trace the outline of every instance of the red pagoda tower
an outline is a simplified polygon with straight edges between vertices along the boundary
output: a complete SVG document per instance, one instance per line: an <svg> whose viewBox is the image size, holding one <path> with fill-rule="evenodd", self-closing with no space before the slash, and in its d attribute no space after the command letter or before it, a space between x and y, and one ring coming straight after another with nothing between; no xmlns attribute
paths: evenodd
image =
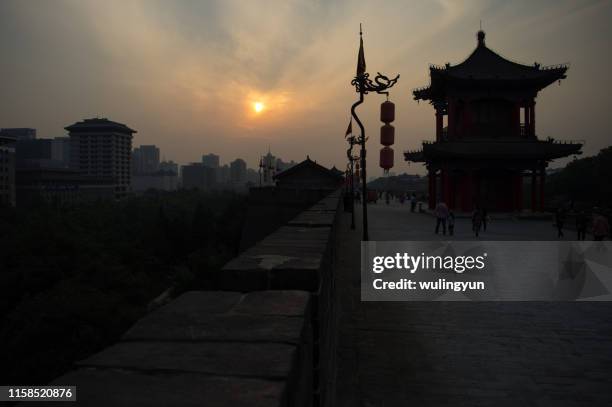
<svg viewBox="0 0 612 407"><path fill-rule="evenodd" d="M566 78L567 65L542 67L537 63L531 66L510 62L485 46L485 32L479 31L477 35L477 47L465 61L457 65L430 66L430 85L413 91L414 100L428 100L435 108L436 126L436 140L423 142L422 150L405 152L406 161L426 163L429 179L429 206L432 210L438 201L443 201L452 209L471 212L477 205L492 211L514 212L523 210L523 178L531 177L531 210L535 212L544 208L545 169L551 160L580 153L583 142L557 141L551 138L539 140L536 134L535 119L535 99L539 91L556 81Z"/></svg>

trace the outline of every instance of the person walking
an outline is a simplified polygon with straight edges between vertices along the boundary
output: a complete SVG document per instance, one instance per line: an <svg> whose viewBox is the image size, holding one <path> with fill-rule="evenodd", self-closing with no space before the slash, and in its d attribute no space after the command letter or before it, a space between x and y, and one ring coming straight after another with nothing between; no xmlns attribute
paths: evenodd
<svg viewBox="0 0 612 407"><path fill-rule="evenodd" d="M600 212L598 208L594 208L593 212L592 229L593 236L595 241L600 241L604 240L606 236L610 233L610 228L609 223L606 217Z"/></svg>
<svg viewBox="0 0 612 407"><path fill-rule="evenodd" d="M586 237L586 232L588 224L588 218L584 210L581 211L576 214L576 224L577 236L577 240L582 241L584 241Z"/></svg>
<svg viewBox="0 0 612 407"><path fill-rule="evenodd" d="M482 226L483 218L482 211L477 207L474 211L472 215L472 229L476 237L479 237L480 230Z"/></svg>
<svg viewBox="0 0 612 407"><path fill-rule="evenodd" d="M455 216L453 212L451 211L449 212L448 221L447 219L449 234L450 236L454 236L455 218Z"/></svg>
<svg viewBox="0 0 612 407"><path fill-rule="evenodd" d="M414 193L413 192L410 199L411 211L413 214L415 211L416 206L417 202L416 194Z"/></svg>
<svg viewBox="0 0 612 407"><path fill-rule="evenodd" d="M489 219L488 215L488 211L485 206L481 210L483 232L486 232Z"/></svg>
<svg viewBox="0 0 612 407"><path fill-rule="evenodd" d="M447 205L443 202L439 202L435 208L436 224L435 233L439 235L439 229L441 225L443 230L443 235L446 235L446 223L448 216L449 211Z"/></svg>
<svg viewBox="0 0 612 407"><path fill-rule="evenodd" d="M556 212L555 219L556 225L558 232L558 237L559 239L564 237L563 229L565 220L565 213L563 209L562 208L558 208Z"/></svg>

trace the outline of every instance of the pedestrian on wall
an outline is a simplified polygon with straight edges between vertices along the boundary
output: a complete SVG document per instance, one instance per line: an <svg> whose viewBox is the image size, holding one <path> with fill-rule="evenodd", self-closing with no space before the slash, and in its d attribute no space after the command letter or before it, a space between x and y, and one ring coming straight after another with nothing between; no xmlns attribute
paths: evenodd
<svg viewBox="0 0 612 407"><path fill-rule="evenodd" d="M592 231L595 241L603 241L610 232L610 228L608 220L600 211L599 208L594 208L593 210Z"/></svg>
<svg viewBox="0 0 612 407"><path fill-rule="evenodd" d="M439 229L441 225L443 230L443 235L446 235L446 230L447 220L449 212L447 205L443 202L439 202L435 208L436 224L435 233L439 235Z"/></svg>
<svg viewBox="0 0 612 407"><path fill-rule="evenodd" d="M482 222L483 231L486 232L487 230L487 226L490 219L488 215L488 211L486 207L483 207L481 210Z"/></svg>
<svg viewBox="0 0 612 407"><path fill-rule="evenodd" d="M565 219L565 212L562 208L558 208L556 212L555 219L556 226L558 231L558 238L563 238L564 236L563 230Z"/></svg>
<svg viewBox="0 0 612 407"><path fill-rule="evenodd" d="M450 236L454 236L455 218L455 216L453 212L451 211L449 212L448 221L447 219L449 234Z"/></svg>
<svg viewBox="0 0 612 407"><path fill-rule="evenodd" d="M582 241L584 241L586 237L586 232L588 224L588 218L584 210L582 210L576 214L576 220L577 240Z"/></svg>

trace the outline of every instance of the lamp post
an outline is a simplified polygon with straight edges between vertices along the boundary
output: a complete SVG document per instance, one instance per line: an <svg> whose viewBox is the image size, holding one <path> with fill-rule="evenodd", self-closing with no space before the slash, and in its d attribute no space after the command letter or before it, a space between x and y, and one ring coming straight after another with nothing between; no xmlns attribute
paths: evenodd
<svg viewBox="0 0 612 407"><path fill-rule="evenodd" d="M363 223L363 241L369 241L367 211L367 185L366 162L366 139L364 127L355 110L364 100L364 96L370 92L374 92L388 96L388 89L395 85L399 78L399 74L394 78L390 78L378 72L374 80L369 79L369 75L366 71L366 65L363 46L362 30L360 24L360 45L359 49L356 74L355 78L351 81L351 85L355 87L357 93L359 93L359 100L354 103L351 108L351 113L360 128L361 133L357 139L357 143L361 146L360 156L361 164L362 195Z"/></svg>
<svg viewBox="0 0 612 407"><path fill-rule="evenodd" d="M354 230L355 228L355 209L354 202L355 198L354 185L355 176L354 178L354 162L360 158L353 155L353 148L355 144L358 144L357 138L351 134L347 139L349 145L349 149L347 151L348 165L347 163L349 177L347 177L350 181L350 189L351 223L351 229Z"/></svg>

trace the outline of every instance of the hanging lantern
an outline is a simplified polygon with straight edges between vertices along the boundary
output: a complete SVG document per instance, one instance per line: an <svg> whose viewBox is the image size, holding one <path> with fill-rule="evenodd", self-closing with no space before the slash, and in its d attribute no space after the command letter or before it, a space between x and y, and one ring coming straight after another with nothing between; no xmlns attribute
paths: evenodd
<svg viewBox="0 0 612 407"><path fill-rule="evenodd" d="M381 127L381 144L385 146L390 146L394 144L394 130L395 130L393 125L386 123Z"/></svg>
<svg viewBox="0 0 612 407"><path fill-rule="evenodd" d="M389 169L393 167L394 163L394 152L392 148L388 147L383 147L380 151L380 167L382 167L386 174L389 170Z"/></svg>
<svg viewBox="0 0 612 407"><path fill-rule="evenodd" d="M381 111L380 120L385 123L390 123L394 121L395 117L395 104L387 100L381 104Z"/></svg>

